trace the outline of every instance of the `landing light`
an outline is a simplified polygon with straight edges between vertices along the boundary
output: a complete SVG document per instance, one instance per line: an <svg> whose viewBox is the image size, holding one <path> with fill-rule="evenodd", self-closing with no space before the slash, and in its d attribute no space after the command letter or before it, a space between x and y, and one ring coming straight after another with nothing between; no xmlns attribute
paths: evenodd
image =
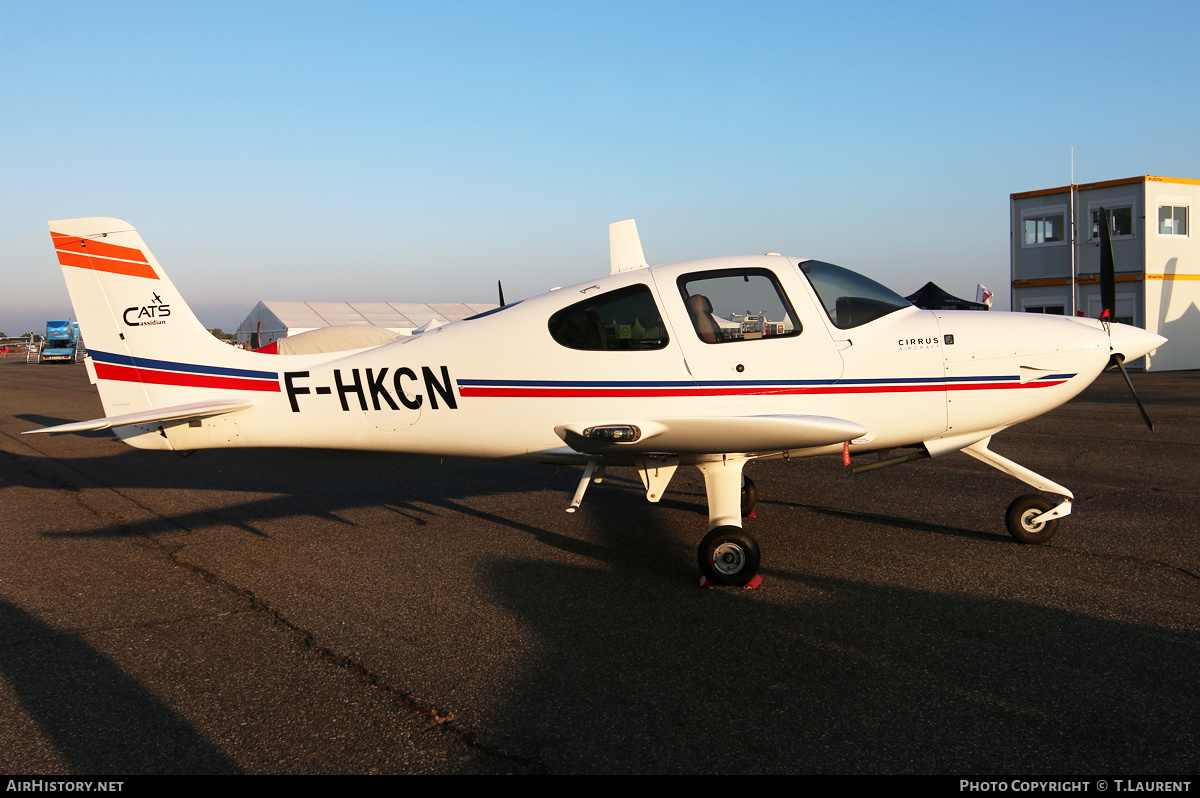
<svg viewBox="0 0 1200 798"><path fill-rule="evenodd" d="M584 437L591 439L619 443L631 443L637 441L641 436L641 431L638 427L631 425L608 425L588 428L584 430Z"/></svg>

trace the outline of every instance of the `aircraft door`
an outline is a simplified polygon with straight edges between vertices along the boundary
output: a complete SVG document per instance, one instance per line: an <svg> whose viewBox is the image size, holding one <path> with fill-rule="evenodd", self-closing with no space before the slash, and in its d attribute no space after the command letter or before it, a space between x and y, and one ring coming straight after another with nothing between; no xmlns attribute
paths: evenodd
<svg viewBox="0 0 1200 798"><path fill-rule="evenodd" d="M790 268L775 270L773 261L790 267L782 257L716 259L710 268L697 270L695 262L672 268L656 267L653 276L690 372L705 395L731 396L795 395L832 385L842 376L842 358L818 315L813 300Z"/></svg>

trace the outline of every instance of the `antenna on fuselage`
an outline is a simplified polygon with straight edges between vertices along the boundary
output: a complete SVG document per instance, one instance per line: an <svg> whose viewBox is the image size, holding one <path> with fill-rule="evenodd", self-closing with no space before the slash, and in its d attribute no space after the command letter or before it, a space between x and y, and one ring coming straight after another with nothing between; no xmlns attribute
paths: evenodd
<svg viewBox="0 0 1200 798"><path fill-rule="evenodd" d="M634 218L621 221L611 223L609 229L611 274L648 267Z"/></svg>

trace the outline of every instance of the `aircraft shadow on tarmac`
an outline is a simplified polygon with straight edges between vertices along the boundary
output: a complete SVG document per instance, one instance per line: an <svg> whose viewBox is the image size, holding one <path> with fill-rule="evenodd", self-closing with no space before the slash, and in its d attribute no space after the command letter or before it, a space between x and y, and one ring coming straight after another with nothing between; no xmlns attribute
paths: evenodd
<svg viewBox="0 0 1200 798"><path fill-rule="evenodd" d="M0 675L20 700L23 709L74 774L188 773L234 774L240 771L227 756L209 744L186 721L104 655L73 634L58 631L10 602L0 600L0 629L5 642L0 647ZM11 760L7 769L17 772L22 768Z"/></svg>
<svg viewBox="0 0 1200 798"><path fill-rule="evenodd" d="M115 444L110 454L94 457L22 456L5 468L4 484L77 491L95 487L124 491L190 491L197 495L222 494L208 509L175 510L174 506L155 506L156 517L63 535L100 536L133 535L164 531L164 526L175 532L198 529L213 524L230 524L259 535L255 522L305 514L340 524L353 524L335 513L340 510L368 506L385 506L419 526L428 522L429 512L424 507L463 497L491 494L512 494L545 489L549 483L556 491L569 490L575 468L556 474L553 468L446 458L443 468L436 457L385 453L279 449L239 449L200 451L184 458L168 453L131 450ZM112 438L110 430L95 435ZM239 501L235 497L247 495L255 498Z"/></svg>
<svg viewBox="0 0 1200 798"><path fill-rule="evenodd" d="M122 447L109 456L53 460L24 457L27 466L5 480L40 488L53 487L77 490L93 484L121 491L158 490L224 494L227 498L211 508L167 511L156 505L156 516L79 531L52 531L45 534L57 537L115 537L196 531L225 524L255 535L265 535L263 522L304 515L342 525L353 525L342 511L362 507L383 507L418 527L430 523L436 508L525 532L551 546L579 552L590 547L590 556L607 561L614 554L553 530L555 523L534 524L472 507L467 500L482 496L508 496L518 502L521 494L549 491L564 508L578 479L579 469L386 453L275 449L208 450L185 458L161 452L140 452ZM580 512L610 530L637 529L638 548L654 545L652 532L672 514L707 515L703 485L690 469L680 474L670 493L654 506L643 501L641 484L631 470L621 469L605 476L605 489L592 489ZM958 537L996 539L994 533L891 515L763 498L760 507L781 506L902 529L915 529ZM59 479L47 480L47 472L61 465L70 470ZM228 494L254 494L251 500L227 501ZM559 508L550 510L559 519Z"/></svg>
<svg viewBox="0 0 1200 798"><path fill-rule="evenodd" d="M659 579L614 580L601 569L498 559L483 575L497 601L535 629L537 655L492 717L478 725L494 731L484 741L551 772L1078 773L1195 773L1200 689L1189 676L1200 639L1194 634L1125 623L1015 600L918 590L852 579L806 576L794 580L801 593L713 591L702 594L664 590ZM782 576L766 568L768 582Z"/></svg>

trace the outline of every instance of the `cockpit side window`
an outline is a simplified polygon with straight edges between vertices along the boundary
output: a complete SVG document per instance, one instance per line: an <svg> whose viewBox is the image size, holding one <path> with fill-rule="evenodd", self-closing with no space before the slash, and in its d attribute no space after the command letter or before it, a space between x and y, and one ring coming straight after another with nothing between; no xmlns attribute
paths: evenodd
<svg viewBox="0 0 1200 798"><path fill-rule="evenodd" d="M860 274L829 263L813 260L800 262L799 268L808 278L833 323L840 329L848 329L865 324L902 308L912 306L910 302L884 286Z"/></svg>
<svg viewBox="0 0 1200 798"><path fill-rule="evenodd" d="M589 298L554 313L548 321L549 332L556 342L571 349L590 351L617 350L657 350L667 346L669 339L664 322L650 290L645 284L638 284Z"/></svg>
<svg viewBox="0 0 1200 798"><path fill-rule="evenodd" d="M728 269L683 275L678 280L678 286L697 335L703 342L714 344L800 335L802 328L786 296L771 272L766 269Z"/></svg>

